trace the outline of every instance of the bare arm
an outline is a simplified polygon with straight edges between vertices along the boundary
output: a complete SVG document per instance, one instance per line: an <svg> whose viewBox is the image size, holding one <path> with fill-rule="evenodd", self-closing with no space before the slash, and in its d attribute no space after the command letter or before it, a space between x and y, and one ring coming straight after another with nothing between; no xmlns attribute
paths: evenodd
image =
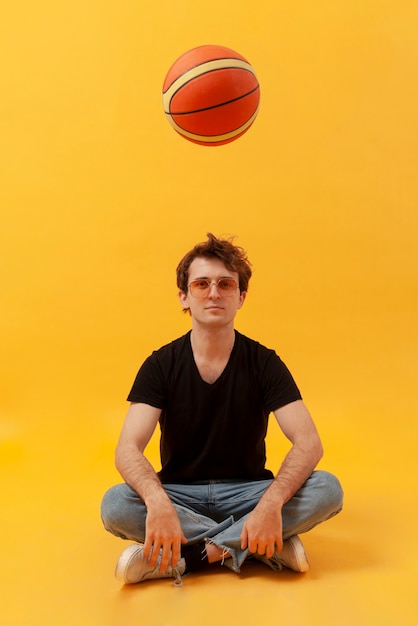
<svg viewBox="0 0 418 626"><path fill-rule="evenodd" d="M150 559L150 565L154 566L161 549L162 555L160 568L162 572L166 571L169 562L176 566L180 557L181 543L186 543L177 514L162 485L154 469L144 455L144 451L157 425L161 413L160 409L141 403L132 403L129 409L120 436L116 450L115 459L116 467L127 484L134 489L143 500L147 508L146 533L144 548L145 557Z"/></svg>
<svg viewBox="0 0 418 626"><path fill-rule="evenodd" d="M323 454L322 445L317 430L308 410L302 401L298 400L289 404L274 412L276 418L282 431L291 442L292 446L285 458L273 482L245 523L241 537L241 545L243 549L247 548L254 553L264 554L270 559L276 549L280 551L282 546L282 507L298 490L308 478L316 466Z"/></svg>

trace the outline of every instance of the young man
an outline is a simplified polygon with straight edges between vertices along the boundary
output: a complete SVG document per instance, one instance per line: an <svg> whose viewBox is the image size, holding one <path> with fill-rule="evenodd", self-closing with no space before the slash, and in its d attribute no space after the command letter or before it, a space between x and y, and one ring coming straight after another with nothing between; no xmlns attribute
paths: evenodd
<svg viewBox="0 0 418 626"><path fill-rule="evenodd" d="M309 563L299 535L339 512L342 507L342 491L338 480L328 472L314 470L323 453L317 430L289 371L275 352L237 332L234 327L235 316L245 302L251 270L245 251L228 239L218 239L209 233L207 241L196 245L182 260L176 270L180 304L191 315L192 329L184 336L154 352L142 365L128 398L131 402L116 450L116 466L125 482L112 488L105 494L102 504L102 517L105 528L119 537L136 542L124 550L116 567L116 578L125 583L135 583L154 578L172 577L179 583L182 575L220 562L237 573L247 558L256 558L277 571L284 567L300 572L308 571ZM266 468L265 439L269 415L271 411L292 446L276 475ZM157 475L143 453L158 423L161 429L161 470Z"/></svg>

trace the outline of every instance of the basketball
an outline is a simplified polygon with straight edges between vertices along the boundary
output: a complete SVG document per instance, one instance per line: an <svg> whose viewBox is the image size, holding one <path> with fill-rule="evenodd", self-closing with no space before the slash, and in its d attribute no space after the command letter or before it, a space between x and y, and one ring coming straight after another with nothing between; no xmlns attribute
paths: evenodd
<svg viewBox="0 0 418 626"><path fill-rule="evenodd" d="M203 45L187 51L175 61L168 71L163 84L163 108L168 121L178 133L188 140L197 144L208 146L220 146L231 142L242 136L250 127L257 116L260 98L260 87L254 70L248 61L238 53L226 47L214 45Z"/></svg>

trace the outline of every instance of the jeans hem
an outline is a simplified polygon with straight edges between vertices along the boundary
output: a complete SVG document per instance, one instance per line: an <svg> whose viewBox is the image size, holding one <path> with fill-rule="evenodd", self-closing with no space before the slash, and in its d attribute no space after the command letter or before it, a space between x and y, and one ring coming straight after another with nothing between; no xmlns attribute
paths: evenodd
<svg viewBox="0 0 418 626"><path fill-rule="evenodd" d="M205 540L207 544L215 545L218 549L222 550L222 555L220 563L224 566L230 569L238 574L241 572L235 552L223 544L219 543L208 537Z"/></svg>

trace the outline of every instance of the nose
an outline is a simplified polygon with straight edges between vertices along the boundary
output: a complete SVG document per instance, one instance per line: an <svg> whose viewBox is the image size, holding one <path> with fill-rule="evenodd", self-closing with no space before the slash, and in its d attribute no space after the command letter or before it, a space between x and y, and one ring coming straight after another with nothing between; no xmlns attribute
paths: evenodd
<svg viewBox="0 0 418 626"><path fill-rule="evenodd" d="M218 286L216 282L211 282L209 285L209 291L208 296L211 298L215 297L219 298L221 297L218 290Z"/></svg>

